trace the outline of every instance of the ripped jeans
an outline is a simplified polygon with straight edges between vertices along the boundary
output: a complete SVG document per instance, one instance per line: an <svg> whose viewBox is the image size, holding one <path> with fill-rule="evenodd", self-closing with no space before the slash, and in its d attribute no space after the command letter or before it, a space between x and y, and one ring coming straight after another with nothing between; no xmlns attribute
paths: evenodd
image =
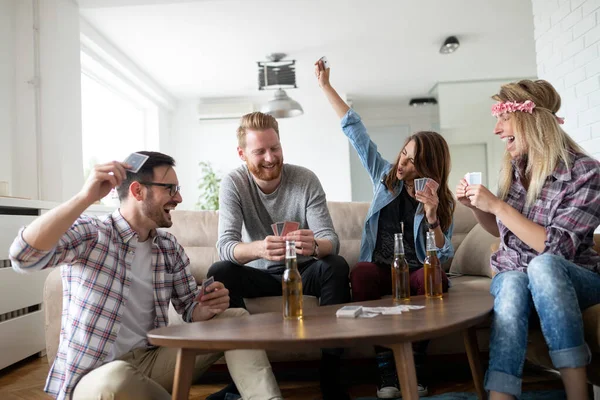
<svg viewBox="0 0 600 400"><path fill-rule="evenodd" d="M554 367L558 369L584 367L591 361L591 353L584 339L582 311L591 306L600 303L600 275L570 262L559 256L544 254L533 259L528 267L527 272L514 271L502 272L493 278L490 291L494 298L494 313L491 326L489 367L485 379L485 390L510 394L519 398L521 391L522 373L526 355L528 328L531 313L535 306Z"/></svg>

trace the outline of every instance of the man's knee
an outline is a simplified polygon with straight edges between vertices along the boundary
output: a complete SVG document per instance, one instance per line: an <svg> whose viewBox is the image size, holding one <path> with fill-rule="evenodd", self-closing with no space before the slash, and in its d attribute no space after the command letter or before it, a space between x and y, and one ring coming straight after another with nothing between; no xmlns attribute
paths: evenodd
<svg viewBox="0 0 600 400"><path fill-rule="evenodd" d="M229 261L219 261L212 264L207 273L207 277L213 277L217 281L221 282L231 276L234 269L240 267L235 264Z"/></svg>
<svg viewBox="0 0 600 400"><path fill-rule="evenodd" d="M342 256L336 255L330 255L322 259L322 260L331 271L333 275L344 279L348 280L350 271L349 270L349 266L346 260Z"/></svg>
<svg viewBox="0 0 600 400"><path fill-rule="evenodd" d="M129 388L132 377L139 372L135 367L125 361L117 360L104 365L90 372L81 379L75 388L73 395L73 400L81 400L94 399L99 400L121 398L130 398Z"/></svg>

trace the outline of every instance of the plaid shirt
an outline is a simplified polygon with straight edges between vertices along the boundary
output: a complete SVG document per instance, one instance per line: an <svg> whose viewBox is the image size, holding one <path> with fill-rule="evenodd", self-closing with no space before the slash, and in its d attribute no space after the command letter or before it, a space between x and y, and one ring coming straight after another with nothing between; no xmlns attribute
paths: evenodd
<svg viewBox="0 0 600 400"><path fill-rule="evenodd" d="M513 162L513 179L506 202L527 218L546 229L545 249L539 253L523 242L504 225L501 220L497 219L501 239L499 250L491 256L491 266L496 273L512 270L526 271L528 265L536 255L547 253L561 256L584 268L600 273L600 257L593 249L593 235L596 228L600 223L600 162L582 154L572 154L572 167L568 168L562 161L546 180L540 195L532 206L526 206L526 190L522 183L520 171L524 170L524 160L519 164Z"/></svg>
<svg viewBox="0 0 600 400"><path fill-rule="evenodd" d="M33 271L60 265L63 288L63 305L59 348L48 377L44 390L59 399L69 399L80 378L92 370L101 366L111 350L119 331L121 320L129 294L131 279L130 270L135 251L134 244L129 241L137 236L118 210L100 220L84 216L80 217L62 237L55 248L49 251L39 251L28 245L22 237L22 229L10 248L10 257L14 270L21 272ZM160 230L151 232L155 311L154 328L168 325L168 307L171 300L176 311L184 316L185 321L190 322L198 287L189 269L189 259L172 234Z"/></svg>

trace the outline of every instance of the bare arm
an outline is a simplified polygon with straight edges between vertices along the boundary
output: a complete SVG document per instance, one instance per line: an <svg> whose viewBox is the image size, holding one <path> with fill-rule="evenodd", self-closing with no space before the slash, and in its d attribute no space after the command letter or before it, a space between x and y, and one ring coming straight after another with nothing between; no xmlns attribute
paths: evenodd
<svg viewBox="0 0 600 400"><path fill-rule="evenodd" d="M325 69L322 61L320 60L315 63L315 74L318 78L319 84L333 108L340 119L347 113L350 108L330 84L329 80L330 68Z"/></svg>
<svg viewBox="0 0 600 400"><path fill-rule="evenodd" d="M119 185L124 178L126 173L124 164L117 162L106 163L95 167L81 192L76 195L71 199L38 218L23 230L23 238L29 245L38 250L46 251L55 247L60 239L67 231L77 219L88 207L108 194L112 188Z"/></svg>

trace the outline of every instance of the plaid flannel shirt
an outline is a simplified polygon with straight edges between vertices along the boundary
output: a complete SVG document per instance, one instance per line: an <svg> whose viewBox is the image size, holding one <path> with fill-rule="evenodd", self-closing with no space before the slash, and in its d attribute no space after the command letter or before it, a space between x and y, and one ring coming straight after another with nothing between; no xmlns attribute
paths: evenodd
<svg viewBox="0 0 600 400"><path fill-rule="evenodd" d="M111 349L118 334L131 283L130 270L136 248L129 241L137 235L118 210L100 220L84 216L80 217L62 237L55 248L49 251L39 251L27 244L22 237L23 228L10 248L10 257L14 269L19 272L33 271L61 265L61 272L63 288L63 301L59 349L48 376L44 390L58 399L68 399L82 376L103 364ZM168 307L171 300L176 311L183 315L185 322L190 322L198 288L189 268L189 260L183 249L172 234L160 230L151 232L155 311L154 328L168 325Z"/></svg>
<svg viewBox="0 0 600 400"><path fill-rule="evenodd" d="M501 241L498 251L491 256L491 266L497 273L512 270L526 271L528 265L536 255L547 253L561 256L584 268L600 273L600 257L593 249L594 244L593 239L594 231L600 223L600 162L582 154L572 154L572 165L569 169L562 161L546 180L540 195L533 205L526 206L526 190L523 185L520 171L524 170L524 161L517 163L513 161L513 178L506 202L527 218L546 229L545 249L539 253L523 242L504 225L501 220L497 219Z"/></svg>

